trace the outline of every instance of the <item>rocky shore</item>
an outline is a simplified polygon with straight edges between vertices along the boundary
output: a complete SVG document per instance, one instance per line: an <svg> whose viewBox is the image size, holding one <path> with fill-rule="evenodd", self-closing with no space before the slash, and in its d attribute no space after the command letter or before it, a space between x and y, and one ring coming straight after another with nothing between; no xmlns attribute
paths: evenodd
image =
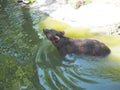
<svg viewBox="0 0 120 90"><path fill-rule="evenodd" d="M44 13L46 13L51 16L57 20L61 21L68 24L72 26L79 27L86 27L95 32L106 33L104 34L115 35L120 35L120 2L119 0L91 0L87 1L89 0L35 0L37 1L30 6L30 7L40 11Z"/></svg>

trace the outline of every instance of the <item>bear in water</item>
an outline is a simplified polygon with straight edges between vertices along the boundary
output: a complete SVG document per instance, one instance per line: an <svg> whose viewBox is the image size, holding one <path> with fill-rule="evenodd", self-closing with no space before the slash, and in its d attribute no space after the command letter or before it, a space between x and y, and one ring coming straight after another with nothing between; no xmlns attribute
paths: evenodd
<svg viewBox="0 0 120 90"><path fill-rule="evenodd" d="M43 31L46 36L54 45L58 50L60 53L60 54L66 56L64 55L71 54L83 55L96 56L101 56L103 57L108 55L108 53L109 55L111 51L110 50L105 44L97 40L93 39L75 39L67 37L64 36L64 32L60 32L52 29L48 30L50 29L44 29Z"/></svg>

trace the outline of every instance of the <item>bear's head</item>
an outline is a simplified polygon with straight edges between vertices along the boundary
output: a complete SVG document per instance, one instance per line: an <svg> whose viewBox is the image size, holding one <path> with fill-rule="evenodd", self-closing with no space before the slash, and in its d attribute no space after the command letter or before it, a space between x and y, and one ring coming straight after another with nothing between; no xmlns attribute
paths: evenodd
<svg viewBox="0 0 120 90"><path fill-rule="evenodd" d="M52 29L43 29L43 31L47 38L51 41L52 41L53 44L57 44L60 40L60 39L64 37L64 32L56 31Z"/></svg>

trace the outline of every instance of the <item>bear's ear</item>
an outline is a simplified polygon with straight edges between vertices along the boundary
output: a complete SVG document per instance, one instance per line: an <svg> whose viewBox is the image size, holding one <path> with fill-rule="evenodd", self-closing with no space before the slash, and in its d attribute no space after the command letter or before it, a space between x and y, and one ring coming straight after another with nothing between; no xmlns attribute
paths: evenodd
<svg viewBox="0 0 120 90"><path fill-rule="evenodd" d="M60 39L60 37L56 35L55 38L58 42Z"/></svg>

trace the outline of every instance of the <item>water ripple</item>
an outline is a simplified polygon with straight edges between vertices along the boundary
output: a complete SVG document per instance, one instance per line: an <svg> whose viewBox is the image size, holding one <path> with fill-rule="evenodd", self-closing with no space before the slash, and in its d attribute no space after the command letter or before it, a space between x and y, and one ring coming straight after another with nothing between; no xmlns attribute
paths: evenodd
<svg viewBox="0 0 120 90"><path fill-rule="evenodd" d="M72 89L79 90L92 90L88 88L92 85L92 87L96 87L96 85L101 86L103 86L102 82L110 82L114 84L113 79L114 73L119 73L117 72L113 72L114 66L115 63L111 62L108 61L103 58L87 57L78 56L74 55L68 55L65 57L61 57L56 49L52 44L51 42L45 39L41 42L39 49L37 53L36 60L36 66L37 64L39 78L40 84L46 90L74 90ZM108 72L110 71L105 71L112 66L111 70L113 73ZM115 78L117 78L116 76L115 74ZM104 70L103 68L104 66ZM110 76L111 75L113 76Z"/></svg>

